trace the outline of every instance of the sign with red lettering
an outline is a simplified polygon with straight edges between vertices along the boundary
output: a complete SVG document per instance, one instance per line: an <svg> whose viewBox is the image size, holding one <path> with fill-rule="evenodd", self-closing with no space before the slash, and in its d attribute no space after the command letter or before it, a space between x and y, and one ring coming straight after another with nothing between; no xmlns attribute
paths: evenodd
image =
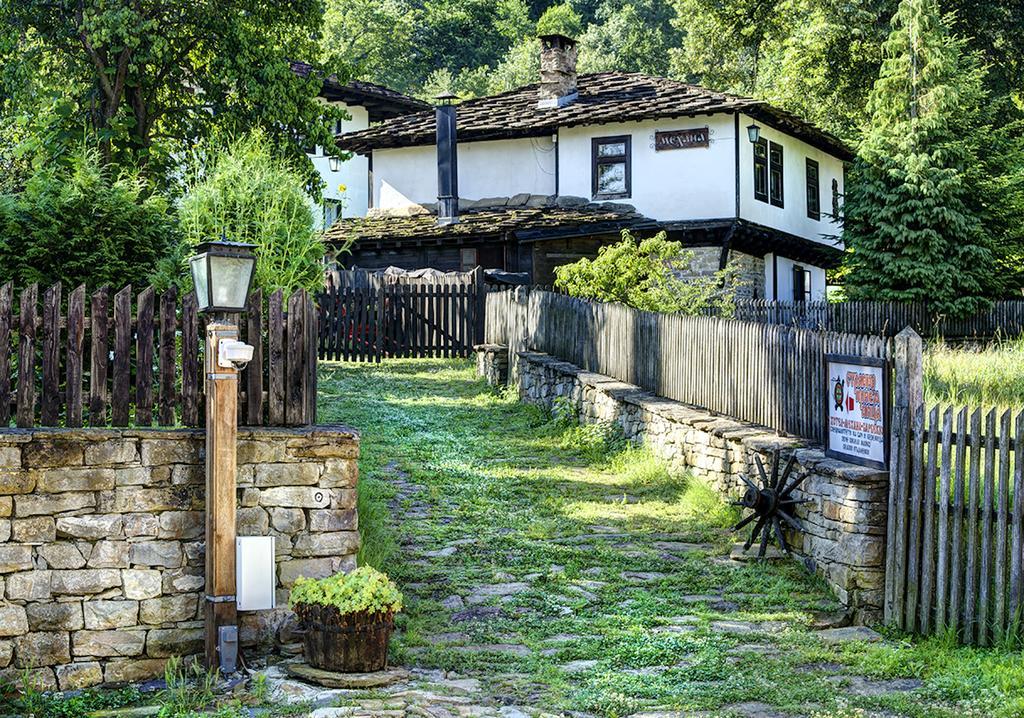
<svg viewBox="0 0 1024 718"><path fill-rule="evenodd" d="M709 127L704 127L670 131L655 131L654 151L660 151L702 147L705 148L710 146L710 134Z"/></svg>
<svg viewBox="0 0 1024 718"><path fill-rule="evenodd" d="M889 369L886 360L877 358L827 354L825 360L828 385L827 399L826 455L860 465L883 469L888 469L889 451L889 414L890 406Z"/></svg>

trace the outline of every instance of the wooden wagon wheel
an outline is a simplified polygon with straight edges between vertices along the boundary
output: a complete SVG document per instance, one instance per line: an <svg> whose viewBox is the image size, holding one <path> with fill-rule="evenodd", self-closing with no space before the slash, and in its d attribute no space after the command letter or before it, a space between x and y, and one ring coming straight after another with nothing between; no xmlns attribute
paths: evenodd
<svg viewBox="0 0 1024 718"><path fill-rule="evenodd" d="M787 484L795 462L795 457L791 454L780 477L779 472L779 453L777 449L772 455L770 476L766 471L760 457L755 454L755 462L759 473L760 487L742 474L738 477L748 486L741 500L731 503L742 507L752 509L753 513L736 524L732 530L738 531L756 520L751 536L744 544L745 552L761 537L758 558L763 560L772 532L783 552L790 554L791 550L783 535L781 521L785 522L798 531L803 531L802 524L789 513L796 505L807 503L810 499L796 499L791 497L792 492L805 480L808 474L804 473L791 482Z"/></svg>

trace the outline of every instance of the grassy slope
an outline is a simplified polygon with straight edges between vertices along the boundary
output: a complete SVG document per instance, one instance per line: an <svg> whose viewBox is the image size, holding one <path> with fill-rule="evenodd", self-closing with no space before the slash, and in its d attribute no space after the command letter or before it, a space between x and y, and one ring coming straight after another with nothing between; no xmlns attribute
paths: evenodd
<svg viewBox="0 0 1024 718"><path fill-rule="evenodd" d="M906 716L1012 716L1024 714L1024 667L1017 653L951 648L938 641L827 647L805 629L811 610L834 607L821 584L792 563L736 566L719 560L731 539L723 529L734 516L696 482L668 476L662 466L638 450L626 450L597 431L553 422L535 409L492 393L475 378L468 362L396 361L377 367L321 367L321 421L345 422L363 430L360 513L365 542L362 559L391 573L407 591L408 605L395 646L398 661L470 673L507 700L616 716L652 705L711 710L742 701L763 701L800 715L861 716L853 708L884 709ZM484 603L502 607L505 616L492 620L455 623L440 602L451 595L470 596L476 587L510 581L527 581L529 590ZM925 685L917 692L869 697L846 696L829 676L922 677ZM711 629L710 620L779 621L782 629L770 635L736 636ZM519 644L531 650L521 657L505 652L459 653L451 644ZM658 539L710 543L708 551L672 556L654 544ZM714 603L686 600L684 596L721 593L736 609L720 616ZM663 631L673 618L696 616L697 631L677 633ZM565 662L590 659L598 663L572 676L560 668ZM661 572L665 576L644 582L622 576L623 571ZM606 531L632 535L614 540L577 538ZM454 555L424 555L456 545Z"/></svg>
<svg viewBox="0 0 1024 718"><path fill-rule="evenodd" d="M997 342L982 349L968 349L951 347L940 342L930 344L926 349L924 379L926 400L929 404L936 403L959 405L1007 407L1021 409L1024 405L1024 338Z"/></svg>

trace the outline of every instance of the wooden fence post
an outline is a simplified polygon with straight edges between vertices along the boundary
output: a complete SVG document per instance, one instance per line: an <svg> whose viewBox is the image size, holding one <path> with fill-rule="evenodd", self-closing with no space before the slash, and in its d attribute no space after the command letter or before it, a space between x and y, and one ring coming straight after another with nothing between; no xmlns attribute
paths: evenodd
<svg viewBox="0 0 1024 718"><path fill-rule="evenodd" d="M912 456L911 447L913 441L920 441L923 437L913 435L912 429L919 414L923 415L923 347L921 337L909 325L894 338L894 398L891 422L890 475L886 545L887 549L884 616L886 623L895 623L899 628L904 629L906 612L904 606L907 563L907 493L910 481Z"/></svg>

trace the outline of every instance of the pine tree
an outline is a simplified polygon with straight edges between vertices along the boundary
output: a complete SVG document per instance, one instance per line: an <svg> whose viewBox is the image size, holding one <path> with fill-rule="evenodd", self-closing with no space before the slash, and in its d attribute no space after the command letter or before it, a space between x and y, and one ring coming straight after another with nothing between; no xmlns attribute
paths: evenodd
<svg viewBox="0 0 1024 718"><path fill-rule="evenodd" d="M950 18L942 16L936 0L902 0L892 22L893 29L885 45L885 59L869 100L871 120L849 178L844 211L844 239L852 252L849 256L848 294L851 298L929 302L936 312L957 316L983 309L995 289L995 257L985 229L987 186L978 154L988 128L985 119L984 69L976 56L965 52L963 42L951 35Z"/></svg>

